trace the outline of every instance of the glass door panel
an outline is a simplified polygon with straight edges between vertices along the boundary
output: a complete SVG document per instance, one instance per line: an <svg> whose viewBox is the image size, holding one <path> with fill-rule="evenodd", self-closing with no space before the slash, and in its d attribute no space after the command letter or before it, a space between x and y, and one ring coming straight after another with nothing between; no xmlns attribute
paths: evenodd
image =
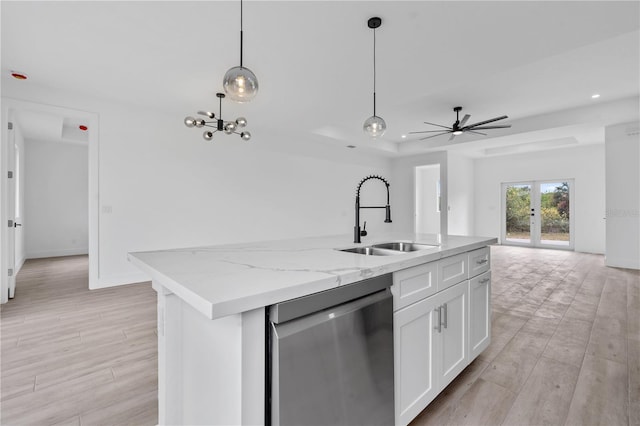
<svg viewBox="0 0 640 426"><path fill-rule="evenodd" d="M569 182L548 182L539 184L540 210L540 245L546 245L569 247L571 239L570 230L570 193Z"/></svg>
<svg viewBox="0 0 640 426"><path fill-rule="evenodd" d="M531 200L532 184L504 184L505 198L506 228L504 239L510 243L521 244L529 244L532 242L531 237Z"/></svg>

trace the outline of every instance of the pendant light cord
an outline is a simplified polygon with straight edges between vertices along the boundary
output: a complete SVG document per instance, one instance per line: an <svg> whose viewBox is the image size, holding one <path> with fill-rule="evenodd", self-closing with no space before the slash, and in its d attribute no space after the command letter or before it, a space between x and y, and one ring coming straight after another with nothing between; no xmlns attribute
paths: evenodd
<svg viewBox="0 0 640 426"><path fill-rule="evenodd" d="M374 40L373 47L373 81L374 79L373 104L374 108L373 111L373 115L376 116L376 30L374 27L373 32L373 36Z"/></svg>
<svg viewBox="0 0 640 426"><path fill-rule="evenodd" d="M244 67L243 66L243 4L242 0L240 1L241 7L241 14L240 21L241 25L240 38L240 68Z"/></svg>

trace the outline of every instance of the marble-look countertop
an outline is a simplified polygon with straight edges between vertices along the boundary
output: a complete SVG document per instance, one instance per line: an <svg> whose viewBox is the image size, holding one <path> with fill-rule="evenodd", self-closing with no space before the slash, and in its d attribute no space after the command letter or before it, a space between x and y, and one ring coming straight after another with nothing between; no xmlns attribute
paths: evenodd
<svg viewBox="0 0 640 426"><path fill-rule="evenodd" d="M175 294L209 319L214 319L270 305L279 302L352 283L368 278L396 271L485 246L497 242L496 238L482 237L442 236L426 234L388 233L373 237L363 237L363 244L352 244L352 235L346 235L188 248L128 253L128 260L151 276L155 288L159 284ZM372 256L338 251L337 249L371 245L391 241L406 241L438 245L431 249L386 256Z"/></svg>

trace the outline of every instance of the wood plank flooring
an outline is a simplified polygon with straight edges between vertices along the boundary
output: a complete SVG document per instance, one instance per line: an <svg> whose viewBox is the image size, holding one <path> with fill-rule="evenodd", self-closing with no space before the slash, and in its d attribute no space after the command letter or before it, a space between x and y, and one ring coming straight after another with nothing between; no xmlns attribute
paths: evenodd
<svg viewBox="0 0 640 426"><path fill-rule="evenodd" d="M603 256L562 251L496 246L492 248L492 284L493 320L491 345L414 420L412 426L456 424L487 425L640 425L640 272L605 267ZM87 290L87 257L76 256L28 261L19 274L16 298L0 307L1 370L0 421L3 425L152 425L157 423L157 388L156 299L149 283L92 291Z"/></svg>
<svg viewBox="0 0 640 426"><path fill-rule="evenodd" d="M491 248L492 262L492 289L493 317L491 345L412 422L411 426L445 425L640 425L640 271L604 267L604 256L564 251L495 246Z"/></svg>
<svg viewBox="0 0 640 426"><path fill-rule="evenodd" d="M156 294L148 283L88 291L88 259L85 255L71 257L28 260L18 275L15 298L1 306L0 321L1 348L0 421L2 425L152 425L157 423L157 367Z"/></svg>

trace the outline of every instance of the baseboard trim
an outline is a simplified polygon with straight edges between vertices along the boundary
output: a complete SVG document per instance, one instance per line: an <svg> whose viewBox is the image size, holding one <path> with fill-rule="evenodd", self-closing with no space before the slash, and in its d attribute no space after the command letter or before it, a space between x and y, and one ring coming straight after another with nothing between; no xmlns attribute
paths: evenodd
<svg viewBox="0 0 640 426"><path fill-rule="evenodd" d="M35 252L28 252L26 255L26 259L32 259L54 257L58 257L80 255L88 255L89 251L87 247L82 248L78 248L66 249L43 251Z"/></svg>
<svg viewBox="0 0 640 426"><path fill-rule="evenodd" d="M620 268L640 270L640 261L637 259L613 258L609 257L605 255L605 265L609 267L616 267Z"/></svg>
<svg viewBox="0 0 640 426"><path fill-rule="evenodd" d="M105 288L138 283L147 282L151 281L151 278L143 272L132 272L134 273L102 275L98 279L98 283L94 286L90 286L90 289L96 289Z"/></svg>

